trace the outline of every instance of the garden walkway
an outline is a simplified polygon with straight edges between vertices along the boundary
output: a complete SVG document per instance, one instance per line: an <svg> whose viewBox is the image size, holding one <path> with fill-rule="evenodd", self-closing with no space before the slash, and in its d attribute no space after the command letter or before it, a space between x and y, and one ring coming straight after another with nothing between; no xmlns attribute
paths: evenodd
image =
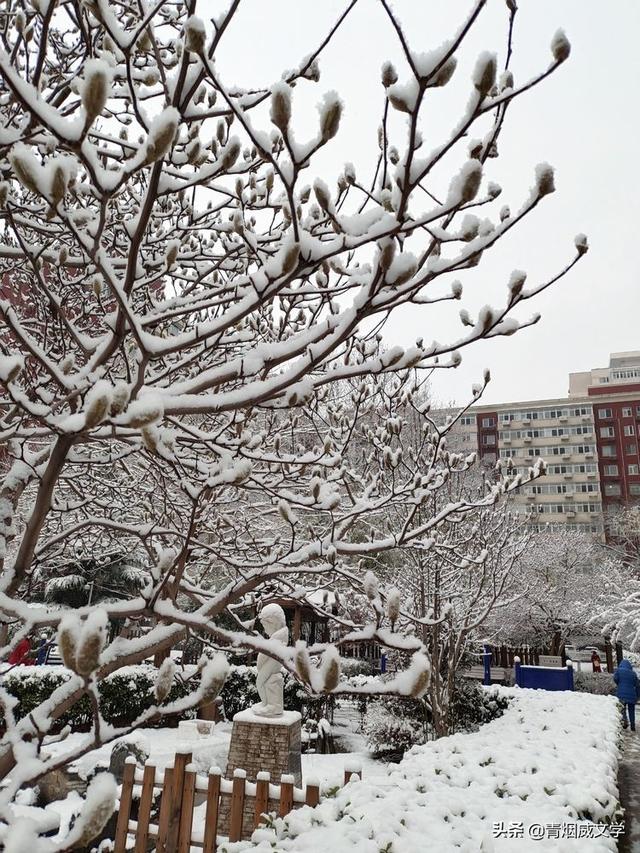
<svg viewBox="0 0 640 853"><path fill-rule="evenodd" d="M619 784L621 801L625 811L624 819L625 825L625 834L619 840L619 853L640 853L640 729L634 734L627 729L624 733L624 749L619 768Z"/></svg>

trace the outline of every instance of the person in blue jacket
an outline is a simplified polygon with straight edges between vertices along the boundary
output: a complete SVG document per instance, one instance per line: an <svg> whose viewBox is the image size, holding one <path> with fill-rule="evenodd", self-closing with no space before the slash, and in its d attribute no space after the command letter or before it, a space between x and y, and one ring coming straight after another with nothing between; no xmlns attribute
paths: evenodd
<svg viewBox="0 0 640 853"><path fill-rule="evenodd" d="M623 722L623 726L627 729L627 713L632 732L635 731L635 704L638 697L638 690L639 686L638 677L627 659L623 659L613 675L617 688L616 693L617 697L622 704Z"/></svg>

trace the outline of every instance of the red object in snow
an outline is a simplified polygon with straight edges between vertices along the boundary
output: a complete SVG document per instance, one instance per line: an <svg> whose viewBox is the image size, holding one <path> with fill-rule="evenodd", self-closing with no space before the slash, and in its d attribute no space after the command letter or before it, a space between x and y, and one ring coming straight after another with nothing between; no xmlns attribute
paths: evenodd
<svg viewBox="0 0 640 853"><path fill-rule="evenodd" d="M11 664L18 664L29 665L33 664L33 659L29 657L31 650L31 646L28 639L24 637L9 656L8 661Z"/></svg>
<svg viewBox="0 0 640 853"><path fill-rule="evenodd" d="M594 649L591 656L592 667L594 673L602 673L601 665L601 661L600 657Z"/></svg>

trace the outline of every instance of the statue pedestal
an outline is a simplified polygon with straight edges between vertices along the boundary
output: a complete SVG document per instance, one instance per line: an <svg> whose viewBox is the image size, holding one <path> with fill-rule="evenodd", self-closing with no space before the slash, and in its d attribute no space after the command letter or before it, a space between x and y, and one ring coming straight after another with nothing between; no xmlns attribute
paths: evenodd
<svg viewBox="0 0 640 853"><path fill-rule="evenodd" d="M233 718L233 726L225 777L231 781L235 770L239 768L245 770L248 781L255 782L258 772L265 771L270 773L272 784L279 784L282 774L289 774L293 776L295 786L302 787L301 762L301 716L298 712L284 711L281 716L273 718L261 717L248 710L237 713ZM245 802L245 810L243 818L243 837L249 837L253 827L254 813L254 798L248 798ZM228 829L228 823L230 798L224 797L221 802L220 833L226 836ZM277 803L270 803L268 808L277 810Z"/></svg>
<svg viewBox="0 0 640 853"><path fill-rule="evenodd" d="M233 717L233 727L225 777L232 780L234 770L240 768L245 770L249 781L255 781L258 772L264 771L270 772L272 784L279 784L281 774L290 774L294 776L296 786L301 787L301 716L298 712L286 711L279 717L267 718L253 714L249 709L238 713Z"/></svg>

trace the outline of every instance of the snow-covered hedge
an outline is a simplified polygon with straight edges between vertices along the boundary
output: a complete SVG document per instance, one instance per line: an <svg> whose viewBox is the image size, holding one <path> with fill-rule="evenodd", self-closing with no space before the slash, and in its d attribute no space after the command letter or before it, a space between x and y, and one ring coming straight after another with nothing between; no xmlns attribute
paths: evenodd
<svg viewBox="0 0 640 853"><path fill-rule="evenodd" d="M365 701L363 730L370 748L377 754L404 752L413 746L423 744L434 737L429 708L425 701L408 698L380 698L373 696ZM463 678L456 680L451 705L451 731L474 732L482 725L501 715L508 705L508 698L491 691L484 690L478 682Z"/></svg>
<svg viewBox="0 0 640 853"><path fill-rule="evenodd" d="M446 853L463 850L497 853L555 850L597 853L616 850L616 841L604 834L595 837L542 842L528 837L528 828L534 824L587 822L608 823L620 819L617 783L620 719L615 700L610 697L506 688L491 688L511 700L505 713L473 734L457 734L413 749L387 776L350 784L314 809L305 807L275 821L273 828L256 830L252 841L220 845L221 853L253 849L259 853L330 850L334 853L412 853L425 849ZM508 826L511 821L523 823L524 839L494 838L494 824Z"/></svg>
<svg viewBox="0 0 640 853"><path fill-rule="evenodd" d="M108 676L98 684L101 714L105 720L118 726L128 725L155 702L153 692L157 671L153 665L142 664L137 666L128 666ZM22 718L50 696L53 691L72 676L71 671L61 666L17 666L2 678L2 687L19 701L13 712L18 720ZM86 695L58 719L53 731L58 731L68 725L75 730L81 730L91 722L91 708ZM178 699L190 691L176 680L169 695L169 700ZM0 725L2 725L2 715L0 710Z"/></svg>
<svg viewBox="0 0 640 853"><path fill-rule="evenodd" d="M129 724L155 702L153 690L158 670L149 663L135 666L128 666L114 673L99 683L101 713L106 721L120 726ZM40 704L61 684L68 680L73 674L63 666L17 666L2 678L2 686L19 701L14 710L17 719L22 718ZM231 668L221 694L225 715L229 720L236 713L259 701L259 697L255 688L256 667L242 665ZM285 706L291 710L304 710L313 716L322 717L322 703L326 700L312 700L292 677L285 680ZM68 725L76 731L85 727L91 722L91 709L88 698L84 697L58 719L54 732ZM177 699L187 694L190 690L177 678L169 695L169 700ZM180 717L187 718L195 714L191 710ZM188 667L188 674L192 674L194 667ZM2 714L0 709L0 727L2 724Z"/></svg>
<svg viewBox="0 0 640 853"><path fill-rule="evenodd" d="M616 686L611 675L585 672L575 672L574 679L574 686L576 691L591 693L599 695L615 695L616 690Z"/></svg>

